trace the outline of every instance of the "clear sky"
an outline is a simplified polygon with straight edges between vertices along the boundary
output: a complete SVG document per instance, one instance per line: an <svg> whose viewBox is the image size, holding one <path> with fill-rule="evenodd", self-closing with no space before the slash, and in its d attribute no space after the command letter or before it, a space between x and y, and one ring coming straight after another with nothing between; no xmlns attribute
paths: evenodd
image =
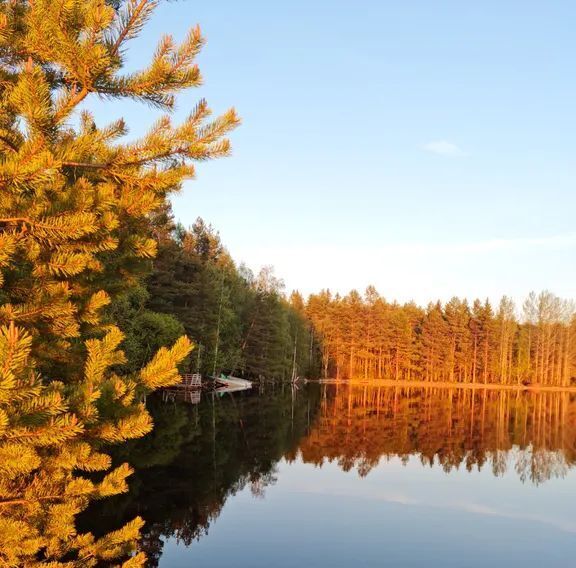
<svg viewBox="0 0 576 568"><path fill-rule="evenodd" d="M175 216L188 225L199 215L216 227L235 259L255 269L271 263L288 287L308 293L325 287L342 292L374 284L386 298L421 302L453 295L496 298L505 293L519 300L531 289L549 289L563 297L576 297L576 228L575 224L576 186L576 2L568 1L492 0L473 1L387 0L294 0L283 2L216 0L201 1L162 2L155 16L128 53L130 66L144 66L162 33L170 32L179 40L193 24L199 23L208 42L199 61L206 85L179 98L176 116L183 117L201 96L206 98L216 113L235 105L244 123L233 135L233 157L198 166L198 175L174 201ZM92 103L101 121L124 115L135 136L148 127L157 112L137 104Z"/></svg>

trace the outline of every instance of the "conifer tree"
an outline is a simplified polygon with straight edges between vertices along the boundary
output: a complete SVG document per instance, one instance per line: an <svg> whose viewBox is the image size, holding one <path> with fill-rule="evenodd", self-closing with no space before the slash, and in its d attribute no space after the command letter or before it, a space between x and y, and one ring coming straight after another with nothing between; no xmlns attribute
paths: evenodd
<svg viewBox="0 0 576 568"><path fill-rule="evenodd" d="M117 290L135 278L139 262L155 256L156 243L149 235L149 217L165 205L167 195L194 174L193 162L228 155L230 142L224 136L239 123L233 110L209 122L209 106L202 100L181 125L172 125L169 115L178 91L200 85L201 77L194 60L204 42L197 27L178 46L169 35L162 38L149 66L138 72L123 73L126 43L137 36L157 5L157 0L126 0L117 10L103 0L7 0L0 2L0 392L0 565L93 566L121 560L134 551L141 518L101 538L76 533L74 517L93 500L125 491L130 468L125 464L112 470L105 446L147 434L153 424L141 400L146 393L179 380L177 365L191 350L191 343L183 337L171 348L162 348L142 371L122 376L113 371L125 360L121 348L122 334L114 325L104 325L99 313ZM167 111L142 139L125 142L126 126L122 120L101 127L80 105L93 95L109 99L131 99ZM124 566L141 566L146 560L141 553L127 559ZM103 472L89 478L82 472Z"/></svg>

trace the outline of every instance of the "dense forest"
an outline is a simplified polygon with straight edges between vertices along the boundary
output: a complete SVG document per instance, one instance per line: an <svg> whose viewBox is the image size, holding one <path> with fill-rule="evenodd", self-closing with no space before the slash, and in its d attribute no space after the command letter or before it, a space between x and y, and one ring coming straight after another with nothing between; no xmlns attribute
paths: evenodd
<svg viewBox="0 0 576 568"><path fill-rule="evenodd" d="M196 351L185 367L211 375L226 369L255 379L286 380L301 376L309 378L406 380L489 384L570 386L576 371L576 324L574 304L547 292L530 294L519 311L510 298L504 297L495 309L488 300L476 300L470 305L466 299L453 298L447 303L435 302L423 308L413 303L401 304L388 302L371 286L362 297L356 290L343 297L325 290L306 299L296 291L286 298L282 281L276 278L271 267L265 267L256 276L244 265L237 266L212 226L199 219L188 229L175 222L170 208L166 207L163 212L150 220L149 234L158 242L158 253L137 285L117 297L109 309L110 316L126 334L125 345L129 368L141 367L156 350L185 333L196 343Z"/></svg>
<svg viewBox="0 0 576 568"><path fill-rule="evenodd" d="M570 385L576 373L576 324L574 304L559 298L548 292L531 293L523 305L520 319L513 301L504 296L496 309L487 301L475 300L471 305L465 300L454 298L446 303L431 303L424 309L412 303L402 305L385 301L373 287L369 287L363 297L356 290L343 297L324 291L308 298L307 313L321 342L323 376L341 379L354 378L476 383Z"/></svg>
<svg viewBox="0 0 576 568"><path fill-rule="evenodd" d="M110 320L117 322L126 335L125 346L129 368L141 367L158 348L171 343L184 333L196 343L194 353L183 368L201 372L205 375L214 375L223 370L241 373L251 377L286 380L296 376L316 376L319 363L318 351L306 313L303 298L296 292L285 298L282 280L275 277L271 267L265 267L256 275L243 265L237 267L214 229L200 218L188 229L174 222L170 209L166 208L163 213L151 219L149 233L158 243L158 251L139 283L117 297L109 308Z"/></svg>

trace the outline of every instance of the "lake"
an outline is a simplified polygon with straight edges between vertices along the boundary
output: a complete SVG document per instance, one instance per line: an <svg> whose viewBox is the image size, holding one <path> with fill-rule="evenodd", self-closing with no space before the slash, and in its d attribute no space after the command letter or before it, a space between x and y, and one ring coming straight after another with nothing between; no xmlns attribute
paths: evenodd
<svg viewBox="0 0 576 568"><path fill-rule="evenodd" d="M173 567L405 567L436 566L460 567L512 566L535 567L564 567L574 565L576 554L576 394L560 392L533 392L427 388L397 388L339 384L310 384L297 388L267 385L259 390L216 397L203 393L198 404L151 402L157 428L150 436L126 448L116 459L127 459L136 467L129 494L102 502L81 521L97 533L115 528L138 514L146 520L142 547L150 557L150 566Z"/></svg>

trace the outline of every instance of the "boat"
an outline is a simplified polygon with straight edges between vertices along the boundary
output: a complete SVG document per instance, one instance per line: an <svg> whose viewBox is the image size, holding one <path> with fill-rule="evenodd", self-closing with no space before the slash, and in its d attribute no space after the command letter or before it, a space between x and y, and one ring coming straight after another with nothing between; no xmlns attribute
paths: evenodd
<svg viewBox="0 0 576 568"><path fill-rule="evenodd" d="M229 393L232 393L244 391L247 389L243 387L221 386L220 386L211 391L215 394L221 395Z"/></svg>
<svg viewBox="0 0 576 568"><path fill-rule="evenodd" d="M252 382L245 379L240 378L230 375L226 376L222 374L214 380L221 387L225 387L228 392L239 390L246 390L252 388Z"/></svg>

